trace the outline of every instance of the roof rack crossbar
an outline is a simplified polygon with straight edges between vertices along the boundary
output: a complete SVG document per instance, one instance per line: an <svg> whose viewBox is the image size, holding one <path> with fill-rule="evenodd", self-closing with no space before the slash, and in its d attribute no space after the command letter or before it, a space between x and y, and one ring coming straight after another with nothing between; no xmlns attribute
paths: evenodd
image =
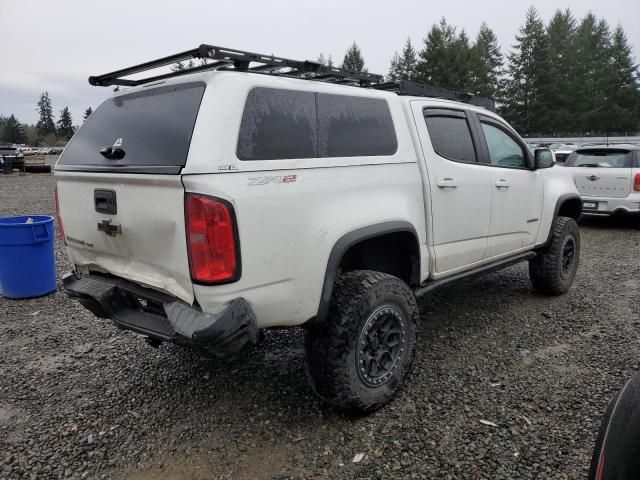
<svg viewBox="0 0 640 480"><path fill-rule="evenodd" d="M215 70L221 67L228 65L228 62L224 62L217 62L170 72L165 74L143 78L145 79L136 80L118 79L113 81L112 85L131 86L135 86L144 85L179 76L208 70Z"/></svg>
<svg viewBox="0 0 640 480"><path fill-rule="evenodd" d="M201 52L199 48L190 50L151 61L98 76L89 76L89 84L96 86L106 86L117 85L132 86L123 82L122 77L165 66L174 64L183 61L200 57ZM139 80L125 80L128 82L136 82L135 85L141 84Z"/></svg>

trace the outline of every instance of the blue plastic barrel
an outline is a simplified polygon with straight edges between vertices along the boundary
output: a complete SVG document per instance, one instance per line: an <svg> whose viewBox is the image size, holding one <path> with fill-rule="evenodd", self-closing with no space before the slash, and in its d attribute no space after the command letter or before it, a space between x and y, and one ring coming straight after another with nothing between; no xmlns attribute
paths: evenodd
<svg viewBox="0 0 640 480"><path fill-rule="evenodd" d="M54 232L53 217L49 216L34 215L0 218L0 293L8 298L32 298L48 294L56 290L56 282L54 248Z"/></svg>

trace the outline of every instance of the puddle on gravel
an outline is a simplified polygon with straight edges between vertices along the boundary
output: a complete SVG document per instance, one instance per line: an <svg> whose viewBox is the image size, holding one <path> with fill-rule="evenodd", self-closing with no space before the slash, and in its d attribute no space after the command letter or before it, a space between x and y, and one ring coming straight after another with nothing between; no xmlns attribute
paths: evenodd
<svg viewBox="0 0 640 480"><path fill-rule="evenodd" d="M0 426L7 425L11 423L13 419L17 416L17 412L6 407L4 407L0 406Z"/></svg>
<svg viewBox="0 0 640 480"><path fill-rule="evenodd" d="M175 462L167 461L160 467L136 471L117 478L124 480L180 480L184 479L199 480L209 480L213 478L227 478L235 480L254 480L269 479L284 473L287 453L282 445L262 445L254 448L249 448L231 462L225 462L217 457L215 452L211 452L209 457L197 456L187 461L183 460Z"/></svg>
<svg viewBox="0 0 640 480"><path fill-rule="evenodd" d="M214 473L206 465L190 464L175 465L175 464L161 469L153 469L136 472L121 478L132 480L179 480L183 479L202 480L210 479Z"/></svg>
<svg viewBox="0 0 640 480"><path fill-rule="evenodd" d="M3 440L9 443L21 442L25 435L21 425L24 421L25 417L23 411L0 404L0 426L5 436Z"/></svg>
<svg viewBox="0 0 640 480"><path fill-rule="evenodd" d="M69 354L55 354L53 355L46 355L41 357L36 360L32 361L27 364L27 368L31 368L39 370L43 372L53 372L65 367L68 362L73 362Z"/></svg>

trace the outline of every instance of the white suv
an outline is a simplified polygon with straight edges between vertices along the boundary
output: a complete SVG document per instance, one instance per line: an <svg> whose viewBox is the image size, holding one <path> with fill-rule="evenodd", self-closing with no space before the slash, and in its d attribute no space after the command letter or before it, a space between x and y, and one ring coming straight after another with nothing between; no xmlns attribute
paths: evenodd
<svg viewBox="0 0 640 480"><path fill-rule="evenodd" d="M117 326L143 334L153 346L167 340L220 356L257 341L259 328L305 326L308 375L314 390L325 400L341 408L371 411L388 401L401 384L412 362L418 319L416 298L452 281L527 261L534 289L554 296L568 291L578 268L580 240L576 222L583 206L568 169L554 167L550 150L531 151L513 129L490 109L492 101L407 82L383 83L380 76L342 71L316 64L203 45L198 49L90 79L91 84L131 86L104 102L77 131L56 166L59 225L74 271L63 278L66 290L100 318L110 318ZM148 68L194 57L211 62L188 72L176 72L139 80L121 78ZM465 103L432 97L461 98Z"/></svg>
<svg viewBox="0 0 640 480"><path fill-rule="evenodd" d="M640 146L632 145L608 145L606 146L591 146L587 148L581 148L570 155L565 164L573 174L574 181L582 197L584 214L640 214Z"/></svg>

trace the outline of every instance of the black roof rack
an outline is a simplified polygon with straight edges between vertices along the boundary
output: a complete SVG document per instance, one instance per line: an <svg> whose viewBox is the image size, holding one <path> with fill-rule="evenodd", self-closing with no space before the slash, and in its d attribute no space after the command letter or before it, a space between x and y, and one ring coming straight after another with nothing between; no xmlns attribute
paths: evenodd
<svg viewBox="0 0 640 480"><path fill-rule="evenodd" d="M319 80L363 86L368 86L374 83L380 83L384 79L381 75L348 71L326 66L320 63L306 60L301 61L204 44L194 49L102 75L89 77L89 84L96 86L109 86L113 85L130 86L136 86L171 77L207 70L230 70L270 74L298 78L311 78L315 80ZM187 69L137 80L121 78L134 74L185 61L191 59L204 59L212 62Z"/></svg>
<svg viewBox="0 0 640 480"><path fill-rule="evenodd" d="M484 108L495 112L496 110L494 99L479 96L464 92L459 92L455 91L406 80L400 80L377 84L371 87L375 89L393 92L399 95L416 96L436 98L451 100L470 104Z"/></svg>
<svg viewBox="0 0 640 480"><path fill-rule="evenodd" d="M208 70L226 70L275 75L371 88L406 95L447 99L472 104L495 112L495 104L493 100L463 92L454 91L406 80L383 82L383 76L364 72L355 72L327 66L317 62L307 60L301 61L222 47L203 44L197 48L112 72L101 75L89 77L89 84L96 86L137 86L177 76ZM186 61L193 59L202 59L206 62L195 67L140 79L132 79L122 78L138 73Z"/></svg>

